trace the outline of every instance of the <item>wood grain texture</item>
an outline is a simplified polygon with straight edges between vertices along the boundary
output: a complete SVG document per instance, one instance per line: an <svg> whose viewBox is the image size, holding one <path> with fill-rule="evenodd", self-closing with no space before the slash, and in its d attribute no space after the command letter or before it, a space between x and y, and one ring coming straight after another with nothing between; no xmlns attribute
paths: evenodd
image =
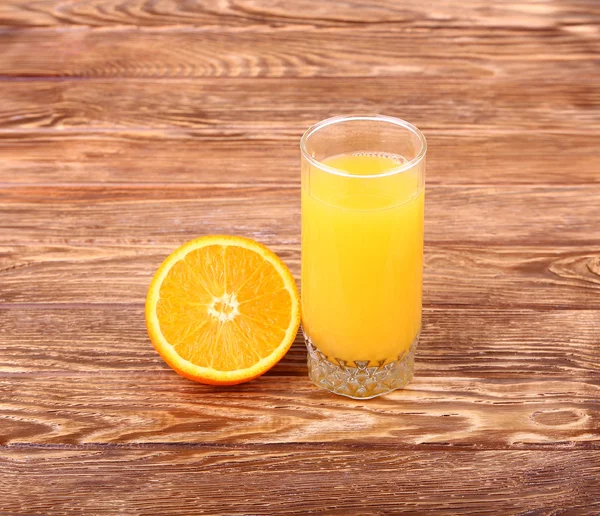
<svg viewBox="0 0 600 516"><path fill-rule="evenodd" d="M43 186L15 186L0 189L0 245L39 244L179 244L203 234L238 234L252 237L268 245L300 244L300 192L298 187L286 185L242 186L231 188L227 185L205 185L167 186L66 186L49 189ZM428 188L425 212L425 239L427 244L547 245L554 246L558 239L563 247L573 243L591 247L600 244L600 185L553 186L531 185L497 186L456 186L432 185Z"/></svg>
<svg viewBox="0 0 600 516"><path fill-rule="evenodd" d="M600 510L600 178L597 135L600 130L600 5L586 0L562 0L491 3L484 0L269 1L247 0L11 0L0 3L0 392L0 514L88 514L381 514L438 510L453 514L597 514ZM175 375L152 349L144 328L143 303L152 272L174 247L202 233L235 233L253 237L271 246L300 278L299 138L308 125L335 113L381 112L410 120L424 130L429 142L423 325L415 381L405 390L366 403L336 397L312 387L306 373L306 352L299 337L282 362L257 381L229 388L204 387Z"/></svg>
<svg viewBox="0 0 600 516"><path fill-rule="evenodd" d="M441 244L431 244L425 248L424 301L425 307L557 308L598 309L600 290L600 249L598 245L584 249L577 247L542 247ZM83 241L73 245L57 244L0 246L0 303L46 304L59 305L66 304L143 304L153 274L160 264L185 238L170 244L152 242L141 245L96 245ZM272 248L290 268L299 283L300 279L300 254L298 244L291 235L275 233L269 242Z"/></svg>
<svg viewBox="0 0 600 516"><path fill-rule="evenodd" d="M600 31L591 27L583 31L552 29L534 32L512 28L497 29L491 32L487 28L471 29L468 38L464 38L464 28L399 28L375 26L327 29L294 25L278 28L259 26L225 29L221 26L207 28L108 30L70 30L58 33L54 30L0 32L0 44L8 48L3 57L4 74L9 77L76 77L80 78L137 77L157 78L174 77L361 77L363 85L371 77L399 76L408 79L418 76L428 81L440 77L451 77L452 81L504 79L512 75L523 81L575 80L578 73L595 73L594 56L600 47ZM38 50L34 54L28 50L33 46Z"/></svg>
<svg viewBox="0 0 600 516"><path fill-rule="evenodd" d="M18 131L0 132L0 184L86 185L91 184L170 184L211 183L241 185L249 183L299 185L300 176L299 132L279 131L264 135L259 132L195 131L191 132L155 131L125 131L95 132L73 129L64 131ZM518 184L575 184L600 183L596 133L587 133L583 127L580 134L508 131L494 134L450 128L428 132L427 185Z"/></svg>
<svg viewBox="0 0 600 516"><path fill-rule="evenodd" d="M164 371L99 371L95 374L81 373L44 373L0 375L0 441L3 445L26 444L153 443L208 443L241 444L296 443L376 443L404 448L437 446L443 448L494 449L531 448L600 449L600 377L579 375L565 378L500 379L441 376L417 376L407 388L384 397L362 402L333 395L314 386L306 376L264 376L256 381L227 388L197 384L179 376L165 367Z"/></svg>
<svg viewBox="0 0 600 516"><path fill-rule="evenodd" d="M533 30L561 25L572 26L592 24L600 15L596 3L582 0L565 0L540 3L533 0L526 0L518 4L500 3L490 5L484 0L465 0L458 3L452 0L442 0L426 5L417 0L407 0L400 4L394 0L360 1L334 0L325 4L318 0L302 0L288 3L245 0L213 2L209 0L189 0L182 2L163 0L148 2L141 0L88 0L76 3L51 0L10 0L3 3L0 12L1 23L12 27L81 25L90 26L133 25L139 26L192 25L246 26L257 23L275 26L292 22L310 25L353 25L371 23L389 25L435 27L442 25L473 28L523 27Z"/></svg>
<svg viewBox="0 0 600 516"><path fill-rule="evenodd" d="M534 378L600 377L600 336L598 332L599 310L555 310L468 308L425 308L416 364L417 376L442 378L446 376L527 379ZM76 304L36 305L0 305L0 373L100 371L118 370L133 371L164 371L168 369L150 344L144 323L143 304L141 300L137 305L125 306L111 303L103 305ZM267 375L272 376L307 376L306 351L300 334L290 351Z"/></svg>
<svg viewBox="0 0 600 516"><path fill-rule="evenodd" d="M600 130L600 94L594 84L600 77L600 67L594 67L586 72L587 81L583 82L571 74L557 73L548 68L548 74L532 79L515 75L444 82L431 77L425 88L422 75L363 78L280 78L218 78L179 79L131 80L101 79L92 81L70 80L32 80L0 81L0 95L5 100L0 107L0 130L87 128L97 130L145 128L187 131L204 128L248 132L260 131L263 136L286 130L298 138L309 125L334 114L358 112L381 112L409 120L426 132L451 127L491 134L508 130L573 133Z"/></svg>
<svg viewBox="0 0 600 516"><path fill-rule="evenodd" d="M401 512L443 511L454 514L496 514L499 507L508 513L555 514L558 507L566 513L593 514L599 510L600 488L596 480L600 469L600 451L491 451L477 452L395 451L370 450L288 447L260 447L238 450L219 448L185 449L131 449L35 450L7 449L0 453L0 508L4 514L111 514L122 512L133 515L155 513L179 515L217 514L237 515L306 514L386 514ZM454 490L459 484L461 495L456 497Z"/></svg>

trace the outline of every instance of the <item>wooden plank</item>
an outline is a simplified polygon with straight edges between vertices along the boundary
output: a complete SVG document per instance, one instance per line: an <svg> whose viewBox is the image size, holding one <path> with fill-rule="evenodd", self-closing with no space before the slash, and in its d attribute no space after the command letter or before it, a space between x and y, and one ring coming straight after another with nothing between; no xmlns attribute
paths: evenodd
<svg viewBox="0 0 600 516"><path fill-rule="evenodd" d="M253 23L285 24L290 22L314 25L329 25L374 23L425 26L435 26L442 23L455 27L524 27L535 29L554 26L557 19L571 25L592 23L598 14L593 3L579 0L567 0L552 2L550 6L541 6L533 0L524 1L517 5L509 4L488 5L483 0L451 1L441 1L426 7L416 0L407 0L400 5L393 0L384 0L351 2L340 0L324 5L317 0L306 0L283 6L273 2L257 2L253 0L219 2L201 1L190 5L163 1L149 4L140 0L126 2L122 0L94 0L80 4L62 4L53 0L37 1L34 8L25 0L13 0L0 10L0 16L4 24L14 26L49 26L82 25L103 26L128 24L145 26L176 25L245 25Z"/></svg>
<svg viewBox="0 0 600 516"><path fill-rule="evenodd" d="M600 246L583 249L576 247L538 247L478 245L440 245L431 243L425 246L424 302L427 307L444 307L563 308L597 309L600 284ZM151 277L160 264L175 247L184 242L168 244L151 243L125 246L97 245L81 240L78 245L53 244L45 245L36 244L0 247L0 303L49 304L140 304L144 302ZM275 233L265 240L290 268L299 283L300 277L300 255L298 242L282 243L298 237L281 233Z"/></svg>
<svg viewBox="0 0 600 516"><path fill-rule="evenodd" d="M600 379L599 375L558 378L547 378L542 375L527 379L453 377L449 376L417 376L407 388L383 397L361 402L334 395L314 386L306 376L264 376L255 381L227 388L201 385L179 376L165 367L165 371L100 371L96 372L0 374L0 443L4 445L26 444L163 443L194 443L251 444L282 443L343 443L359 445L366 442L414 449L435 446L446 448L507 449L533 448L600 449Z"/></svg>
<svg viewBox="0 0 600 516"><path fill-rule="evenodd" d="M183 515L216 514L240 515L251 514L307 514L316 511L322 514L369 514L441 510L454 514L534 513L543 514L554 512L558 506L562 511L592 514L599 509L600 488L597 479L600 472L600 451L489 451L475 452L368 450L285 447L253 447L248 449L203 448L199 449L97 449L89 450L5 449L0 452L0 504L3 514L111 514L122 511L132 514L166 514Z"/></svg>
<svg viewBox="0 0 600 516"><path fill-rule="evenodd" d="M170 77L366 77L400 76L404 79L418 76L432 80L441 77L459 80L519 76L520 80L567 79L578 85L574 75L585 70L594 73L594 61L599 51L599 40L591 38L587 32L557 30L558 27L541 31L507 29L469 28L467 38L463 28L449 28L443 23L433 28L385 28L376 26L327 29L302 26L269 27L257 26L228 29L221 26L178 30L151 29L71 30L58 32L54 29L0 32L0 44L4 47L2 76L105 78L110 77L146 77L151 79Z"/></svg>
<svg viewBox="0 0 600 516"><path fill-rule="evenodd" d="M311 25L353 25L371 23L390 25L432 27L442 24L454 27L519 27L538 29L556 26L559 19L566 26L593 24L599 15L596 4L582 0L563 0L541 5L534 0L528 0L515 4L501 3L490 5L484 0L440 1L426 5L416 0L407 0L399 4L395 0L357 1L337 0L324 4L318 0L306 0L281 4L277 2L258 2L254 0L215 2L208 0L181 3L162 0L149 3L142 0L93 0L76 3L66 3L55 0L39 0L32 4L30 0L12 0L0 6L0 21L2 25L15 27L84 25L88 26L133 25L147 26L216 25L244 26L255 23L268 23L276 26L290 22Z"/></svg>
<svg viewBox="0 0 600 516"><path fill-rule="evenodd" d="M166 183L299 184L299 145L300 133L283 132L260 138L260 134L197 134L143 131L96 132L71 130L67 131L20 131L0 133L0 184L44 184L49 185L111 183ZM427 184L567 184L600 183L596 134L585 133L569 135L539 132L512 132L489 134L467 132L455 129L428 131Z"/></svg>
<svg viewBox="0 0 600 516"><path fill-rule="evenodd" d="M416 368L418 376L509 378L600 376L600 340L597 324L600 319L600 310L530 310L475 308L425 308ZM94 306L53 305L29 306L0 305L0 372L89 371L95 373L110 370L162 371L168 369L150 344L146 331L142 303L135 306L110 305ZM299 335L294 345L282 361L267 374L271 376L306 376L306 350Z"/></svg>
<svg viewBox="0 0 600 516"><path fill-rule="evenodd" d="M275 84L271 78L233 78L130 80L105 79L92 81L70 80L31 81L26 79L0 82L0 95L4 101L0 109L0 130L43 129L41 128L98 130L144 128L187 131L208 128L219 130L259 132L263 138L280 131L291 132L298 137L310 124L334 114L377 111L407 119L425 131L460 127L464 132L475 128L490 135L499 130L581 134L583 127L588 133L600 130L600 94L591 84L600 77L600 69L595 67L585 73L588 81L583 82L570 74L543 75L535 80L514 75L473 79L429 80L425 89L423 75L363 78L281 78Z"/></svg>
<svg viewBox="0 0 600 516"><path fill-rule="evenodd" d="M0 245L43 244L153 244L176 245L200 235L221 233L247 235L270 245L300 244L300 188L287 186L244 186L236 188L220 185L123 186L117 187L81 186L49 188L32 186L0 188ZM427 244L514 245L556 245L558 231L562 247L577 244L591 246L600 244L600 234L597 230L600 217L600 187L596 185L560 186L517 185L513 186L454 186L432 185L428 188L425 215L425 236Z"/></svg>

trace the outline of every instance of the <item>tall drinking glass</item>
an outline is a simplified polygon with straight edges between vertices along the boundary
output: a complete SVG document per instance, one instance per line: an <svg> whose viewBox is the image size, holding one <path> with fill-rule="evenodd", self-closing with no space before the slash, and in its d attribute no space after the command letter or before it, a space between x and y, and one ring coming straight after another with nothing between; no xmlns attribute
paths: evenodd
<svg viewBox="0 0 600 516"><path fill-rule="evenodd" d="M356 398L371 398L403 387L413 378L414 356L421 327L422 297L424 190L426 142L422 133L414 126L400 119L379 115L356 115L330 118L310 127L301 139L302 173L302 309L303 330L308 351L308 367L311 380L318 386L338 394Z"/></svg>

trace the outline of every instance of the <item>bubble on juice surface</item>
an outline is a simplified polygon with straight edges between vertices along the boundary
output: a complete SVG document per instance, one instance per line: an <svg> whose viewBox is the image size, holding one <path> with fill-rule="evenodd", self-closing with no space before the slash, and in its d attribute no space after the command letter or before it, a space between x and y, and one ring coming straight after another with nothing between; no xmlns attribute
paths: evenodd
<svg viewBox="0 0 600 516"><path fill-rule="evenodd" d="M392 160L401 165L407 163L409 160L402 156L398 154L390 153L386 152L370 151L358 151L350 154L353 156L367 156L371 157L387 159Z"/></svg>

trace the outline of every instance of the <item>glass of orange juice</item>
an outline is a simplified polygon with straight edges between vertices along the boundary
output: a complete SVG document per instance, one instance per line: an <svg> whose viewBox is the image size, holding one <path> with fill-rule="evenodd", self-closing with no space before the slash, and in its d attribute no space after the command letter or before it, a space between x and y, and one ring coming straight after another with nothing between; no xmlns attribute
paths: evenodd
<svg viewBox="0 0 600 516"><path fill-rule="evenodd" d="M422 298L424 191L426 139L416 127L400 119L379 115L335 116L318 123L306 131L301 140L302 168L302 266L301 292L303 329L308 352L308 367L311 380L318 386L338 394L356 398L370 398L404 387L413 377L415 351L421 327Z"/></svg>

